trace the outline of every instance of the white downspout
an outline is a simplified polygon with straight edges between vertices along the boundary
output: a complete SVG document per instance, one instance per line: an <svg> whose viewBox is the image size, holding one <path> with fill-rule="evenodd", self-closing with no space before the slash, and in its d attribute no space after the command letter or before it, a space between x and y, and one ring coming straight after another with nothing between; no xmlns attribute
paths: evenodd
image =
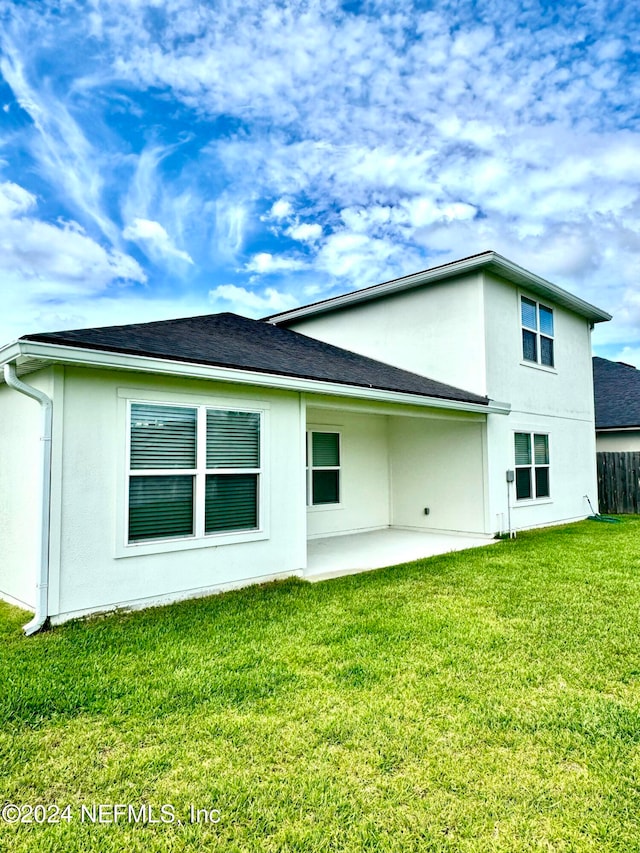
<svg viewBox="0 0 640 853"><path fill-rule="evenodd" d="M8 386L40 403L42 416L42 458L41 469L42 473L40 503L41 508L40 519L40 558L36 583L36 604L34 618L22 627L27 636L34 634L42 628L48 617L49 552L50 526L51 459L52 417L53 402L45 393L17 378L15 363L6 363L4 367L4 377Z"/></svg>

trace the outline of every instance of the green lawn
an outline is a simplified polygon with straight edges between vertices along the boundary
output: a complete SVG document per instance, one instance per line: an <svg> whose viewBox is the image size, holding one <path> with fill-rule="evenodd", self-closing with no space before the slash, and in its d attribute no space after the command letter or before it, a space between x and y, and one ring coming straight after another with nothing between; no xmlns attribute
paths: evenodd
<svg viewBox="0 0 640 853"><path fill-rule="evenodd" d="M70 624L29 639L20 634L25 613L0 603L0 803L69 805L69 819L48 825L0 823L0 850L21 851L273 851L638 851L640 847L640 517L628 517L619 526L590 522L523 534L517 540L315 585L289 581L150 611ZM116 803L152 807L152 818L175 815L174 823L111 822ZM218 824L189 823L189 807L220 810ZM105 805L102 824L81 818L81 805Z"/></svg>

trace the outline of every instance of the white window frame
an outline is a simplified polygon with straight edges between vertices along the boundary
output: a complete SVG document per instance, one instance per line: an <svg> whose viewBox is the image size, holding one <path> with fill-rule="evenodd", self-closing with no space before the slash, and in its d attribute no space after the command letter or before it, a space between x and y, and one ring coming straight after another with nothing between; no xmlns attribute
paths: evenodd
<svg viewBox="0 0 640 853"><path fill-rule="evenodd" d="M514 492L517 505L547 502L552 502L551 477L551 437L549 433L538 429L524 429L514 429L512 437L512 450L516 480L514 483ZM531 463L527 465L516 464L515 459L515 434L524 434L529 435L530 439L531 455ZM530 469L531 473L531 497L517 498L517 470L522 469ZM549 463L539 464L535 463L535 435L545 436L547 440L548 457ZM535 471L539 468L546 468L548 472L548 495L537 496Z"/></svg>
<svg viewBox="0 0 640 853"><path fill-rule="evenodd" d="M537 367L548 372L556 372L556 362L555 333L556 316L555 309L548 305L539 301L524 293L519 293L518 308L519 312L521 365ZM536 317L536 328L534 329L524 325L522 321L522 303L524 299L535 305ZM524 351L523 332L526 331L535 335L536 345L536 359L534 360L525 358ZM540 329L540 307L552 313L554 333L553 335L542 333ZM541 360L541 338L546 338L552 342L553 358L553 365L544 364Z"/></svg>
<svg viewBox="0 0 640 853"><path fill-rule="evenodd" d="M309 426L306 432L306 505L309 510L318 511L337 509L342 507L343 484L342 451L342 435L340 430L330 427L315 427ZM338 453L340 462L339 466L313 466L313 433L333 434L338 436ZM321 471L338 470L338 502L313 504L313 474L316 470Z"/></svg>
<svg viewBox="0 0 640 853"><path fill-rule="evenodd" d="M257 407L232 398L205 402L200 398L196 401L188 395L169 393L158 398L147 394L136 395L118 392L125 407L125 434L124 449L125 459L122 488L118 491L124 498L119 518L115 557L121 557L223 545L268 538L267 477L265 467L265 449L267 445L268 425L268 403ZM162 406L180 407L197 410L196 455L196 467L192 469L131 469L131 409L135 403ZM129 541L129 487L132 476L190 476L194 476L194 533L185 536ZM206 410L234 411L258 414L260 418L260 468L241 468L207 469L206 464ZM205 533L205 496L207 475L228 475L237 474L257 474L257 528Z"/></svg>

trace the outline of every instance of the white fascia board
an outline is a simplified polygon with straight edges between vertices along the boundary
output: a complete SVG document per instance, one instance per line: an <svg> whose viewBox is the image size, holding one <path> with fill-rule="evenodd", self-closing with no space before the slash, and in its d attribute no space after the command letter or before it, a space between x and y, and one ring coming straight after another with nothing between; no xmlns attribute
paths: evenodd
<svg viewBox="0 0 640 853"><path fill-rule="evenodd" d="M516 284L567 308L595 323L609 321L613 316L547 280L523 268L494 252L494 257L487 264L488 271L494 271L499 275Z"/></svg>
<svg viewBox="0 0 640 853"><path fill-rule="evenodd" d="M49 360L56 363L74 364L79 366L117 369L259 386L292 391L412 405L416 406L491 414L510 414L510 404L491 401L486 405L399 392L282 375L178 361L173 360L65 346L31 341L19 341L19 356Z"/></svg>
<svg viewBox="0 0 640 853"><path fill-rule="evenodd" d="M262 319L274 325L286 324L291 321L324 313L423 285L430 284L482 270L494 273L516 284L567 308L595 323L610 320L611 315L535 274L523 268L494 252L488 252L436 267L394 280L277 314Z"/></svg>

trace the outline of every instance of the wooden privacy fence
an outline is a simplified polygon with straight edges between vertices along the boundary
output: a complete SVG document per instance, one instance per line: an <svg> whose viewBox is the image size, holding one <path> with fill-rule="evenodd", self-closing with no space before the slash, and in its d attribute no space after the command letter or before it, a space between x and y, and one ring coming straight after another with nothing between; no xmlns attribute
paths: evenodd
<svg viewBox="0 0 640 853"><path fill-rule="evenodd" d="M597 452L597 466L599 507L601 513L640 513L640 452Z"/></svg>

